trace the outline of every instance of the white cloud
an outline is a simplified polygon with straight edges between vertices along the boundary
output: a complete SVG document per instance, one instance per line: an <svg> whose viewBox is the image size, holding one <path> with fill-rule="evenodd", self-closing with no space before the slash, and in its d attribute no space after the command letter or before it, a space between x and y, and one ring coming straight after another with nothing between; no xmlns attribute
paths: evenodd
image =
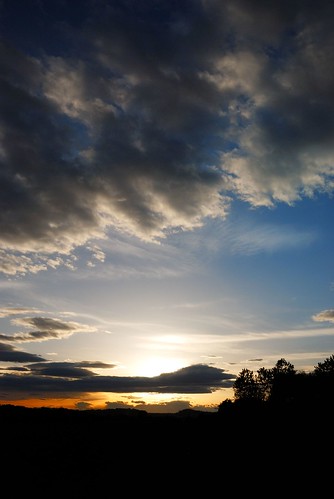
<svg viewBox="0 0 334 499"><path fill-rule="evenodd" d="M312 316L312 319L317 322L330 322L334 323L334 309L327 309L329 310L324 310Z"/></svg>

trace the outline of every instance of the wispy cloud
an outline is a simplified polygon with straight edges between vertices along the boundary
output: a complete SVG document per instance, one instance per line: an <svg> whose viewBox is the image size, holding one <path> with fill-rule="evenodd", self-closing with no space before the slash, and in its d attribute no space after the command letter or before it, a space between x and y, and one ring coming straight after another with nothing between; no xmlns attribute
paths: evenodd
<svg viewBox="0 0 334 499"><path fill-rule="evenodd" d="M39 310L35 308L19 307L2 307L4 308L0 308L0 318L8 317L23 314L39 313L40 311Z"/></svg>
<svg viewBox="0 0 334 499"><path fill-rule="evenodd" d="M243 254L249 255L264 252L273 252L304 247L309 245L316 240L317 236L314 232L302 230L291 226L278 226L267 224L263 225L247 224L242 223L234 226L229 224L223 230L225 237L224 242L232 253Z"/></svg>

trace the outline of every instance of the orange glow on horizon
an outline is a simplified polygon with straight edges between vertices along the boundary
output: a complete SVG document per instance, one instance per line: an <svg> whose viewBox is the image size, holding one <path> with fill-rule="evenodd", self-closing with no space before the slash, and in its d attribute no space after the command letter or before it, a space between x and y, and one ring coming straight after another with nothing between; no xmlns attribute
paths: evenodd
<svg viewBox="0 0 334 499"><path fill-rule="evenodd" d="M77 404L83 403L84 401L77 399L56 399L50 398L45 400L37 399L11 400L0 401L0 406L5 405L11 405L30 408L55 408L74 409L78 409ZM100 409L105 407L103 403L91 401L87 403L87 408L94 409Z"/></svg>
<svg viewBox="0 0 334 499"><path fill-rule="evenodd" d="M105 392L90 394L86 394L82 398L78 397L60 398L46 398L14 399L0 400L0 406L7 405L11 405L29 408L59 408L79 410L92 409L104 409L108 408L108 403L125 408L136 408L150 412L174 412L170 404L181 402L189 403L189 407L199 407L203 410L211 410L216 407L227 398L233 398L233 392L231 388L209 393L190 394L160 393L109 393Z"/></svg>

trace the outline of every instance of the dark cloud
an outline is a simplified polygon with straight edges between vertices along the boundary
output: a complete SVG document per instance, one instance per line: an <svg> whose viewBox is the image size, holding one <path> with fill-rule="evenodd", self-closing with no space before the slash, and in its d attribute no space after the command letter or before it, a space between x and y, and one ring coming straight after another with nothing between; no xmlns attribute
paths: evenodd
<svg viewBox="0 0 334 499"><path fill-rule="evenodd" d="M94 327L72 321L64 321L47 317L24 317L20 318L12 319L11 323L27 328L32 327L36 329L28 332L9 334L11 335L0 334L0 340L8 342L13 342L22 343L20 342L46 341L52 339L62 339L67 338L77 333L88 332L93 332L97 329ZM4 312L5 314L12 315L16 312L14 308L12 312ZM24 309L19 309L19 313L24 313Z"/></svg>
<svg viewBox="0 0 334 499"><path fill-rule="evenodd" d="M105 402L105 409L133 409L142 410L151 413L177 413L183 411L191 410L195 411L216 412L218 406L212 405L208 406L200 405L194 405L187 400L178 399L165 402L155 403L146 403L143 401L134 398L130 401Z"/></svg>
<svg viewBox="0 0 334 499"><path fill-rule="evenodd" d="M107 409L125 409L134 408L138 410L144 410L150 413L176 413L180 411L194 408L190 402L185 400L176 400L160 403L156 403L148 404L144 402L138 402L132 403L120 401L116 402L106 402L105 407ZM208 411L209 407L201 407L202 410Z"/></svg>
<svg viewBox="0 0 334 499"><path fill-rule="evenodd" d="M0 388L2 397L6 398L6 393L16 396L26 397L30 393L40 396L61 396L66 397L80 394L102 392L126 393L145 392L190 394L199 393L209 393L222 388L232 387L235 376L226 372L222 369L202 364L186 367L171 373L166 373L153 377L132 377L89 375L81 364L51 363L50 367L37 364L32 366L31 373L22 375L10 374L5 374L0 377Z"/></svg>
<svg viewBox="0 0 334 499"><path fill-rule="evenodd" d="M0 362L15 362L19 363L34 362L40 362L45 360L41 356L14 349L11 345L0 343ZM1 336L0 334L0 339L2 339Z"/></svg>
<svg viewBox="0 0 334 499"><path fill-rule="evenodd" d="M75 408L79 410L83 410L92 409L94 408L91 403L85 402L79 402L75 404Z"/></svg>
<svg viewBox="0 0 334 499"><path fill-rule="evenodd" d="M45 363L29 364L28 368L32 374L43 376L59 377L68 378L77 378L86 377L94 375L94 371L90 370L96 368L100 369L103 368L111 368L116 366L112 364L108 364L100 362L87 362L84 361L75 363L71 362L51 362ZM87 370L87 366L88 367L92 368Z"/></svg>
<svg viewBox="0 0 334 499"><path fill-rule="evenodd" d="M333 25L334 9L332 2L289 2L189 0L184 2L87 2L81 12L76 14L70 2L63 2L61 10L45 5L38 11L44 22L38 23L37 14L29 15L29 28L20 26L16 19L28 9L15 1L15 13L6 1L3 6L4 19L0 49L0 187L0 270L10 276L73 264L65 258L77 247L104 235L110 226L146 239L162 238L173 230L191 230L201 225L207 217L226 217L234 195L254 206L271 206L278 202L292 203L304 196L333 191L334 125L332 56L334 45Z"/></svg>

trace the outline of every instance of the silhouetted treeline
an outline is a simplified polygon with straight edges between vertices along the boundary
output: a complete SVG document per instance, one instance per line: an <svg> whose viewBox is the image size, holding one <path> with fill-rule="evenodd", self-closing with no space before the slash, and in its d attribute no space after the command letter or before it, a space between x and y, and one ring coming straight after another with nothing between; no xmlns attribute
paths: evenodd
<svg viewBox="0 0 334 499"><path fill-rule="evenodd" d="M204 496L214 492L214 477L227 480L236 479L237 491L246 493L246 484L261 483L263 479L275 481L275 491L288 487L291 494L300 494L306 479L317 485L317 494L331 477L331 458L333 438L334 355L309 373L297 372L290 363L281 358L271 370L262 368L255 373L248 370L241 371L234 384L234 398L223 401L216 412L185 410L175 414L156 414L134 409L75 410L71 409L30 408L8 405L0 406L1 447L0 462L3 477L15 472L20 478L12 491L15 497L16 486L29 483L33 486L45 487L52 483L52 494L37 494L38 497L55 497L66 490L64 497L96 497L96 491L121 479L126 494L129 486L135 494L135 479L146 479L151 484L158 480L165 492L170 487L182 487L185 494L200 492L196 487L200 482Z"/></svg>
<svg viewBox="0 0 334 499"><path fill-rule="evenodd" d="M282 358L271 369L261 368L255 373L248 369L243 369L237 377L234 383L234 400L228 399L222 402L218 408L220 414L228 414L250 410L268 413L270 410L273 414L288 411L297 415L304 414L305 418L311 412L313 417L330 415L334 402L334 354L329 357L316 365L312 372L297 371L291 363Z"/></svg>

